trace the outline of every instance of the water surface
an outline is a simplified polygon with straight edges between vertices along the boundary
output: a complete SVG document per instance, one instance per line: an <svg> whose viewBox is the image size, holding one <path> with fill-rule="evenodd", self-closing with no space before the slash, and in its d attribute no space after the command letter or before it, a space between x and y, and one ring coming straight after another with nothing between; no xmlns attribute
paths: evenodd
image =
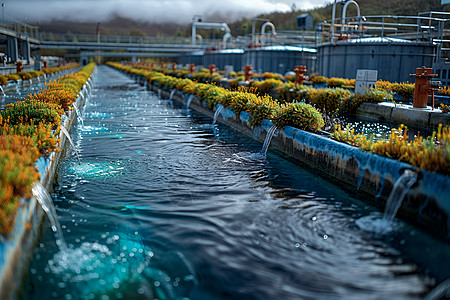
<svg viewBox="0 0 450 300"><path fill-rule="evenodd" d="M220 124L212 125L212 119L146 90L120 72L101 65L96 72L95 88L83 112L85 127L76 127L73 136L81 157L81 164L71 152L61 164L53 197L69 250L59 252L49 225L45 223L40 241L34 251L23 295L23 299L421 299L435 283L449 276L448 247L404 223L396 221L387 233L375 229L376 221L382 219L382 213L314 174L269 151L266 159L259 154L262 145Z"/></svg>

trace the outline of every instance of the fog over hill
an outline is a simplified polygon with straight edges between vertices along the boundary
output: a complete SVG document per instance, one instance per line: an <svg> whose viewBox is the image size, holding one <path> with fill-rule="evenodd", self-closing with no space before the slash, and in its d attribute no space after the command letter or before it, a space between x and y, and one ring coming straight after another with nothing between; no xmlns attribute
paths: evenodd
<svg viewBox="0 0 450 300"><path fill-rule="evenodd" d="M214 6L212 1L195 0L159 1L157 5L153 0L139 1L143 6L133 6L135 0L128 2L131 6L126 9L119 5L112 11L112 6L105 3L105 7L96 9L88 13L82 14L77 14L77 9L72 12L72 16L62 19L62 14L53 14L51 18L39 20L41 32L96 34L97 22L100 22L101 33L113 35L143 35L154 36L159 35L172 36L176 35L183 36L190 36L190 24L195 10L202 12L202 20L208 22L227 22L234 36L249 33L251 29L251 21L253 17L258 16L272 20L277 29L295 29L296 16L306 12L313 15L315 24L331 18L331 1L326 5L312 9L308 1L270 0L238 1L234 0L214 1ZM358 0L362 15L415 15L419 12L428 11L450 11L450 5L440 5L440 0L392 0L388 1L370 0ZM86 4L87 8L91 7L92 3L99 5L103 0L85 1L68 0L59 2L67 3L69 9L75 2L82 6ZM50 5L56 0L18 0L19 3L46 3ZM352 4L347 11L347 16L356 15L356 8ZM337 5L336 17L340 17L343 5ZM122 0L111 0L106 2L120 4ZM159 16L153 17L159 9L164 10ZM173 3L179 3L178 9L173 9ZM261 13L272 7L271 13ZM254 7L255 3L262 5L258 9ZM8 6L17 2L9 2ZM192 6L197 3L196 10ZM92 17L97 13L97 17Z"/></svg>

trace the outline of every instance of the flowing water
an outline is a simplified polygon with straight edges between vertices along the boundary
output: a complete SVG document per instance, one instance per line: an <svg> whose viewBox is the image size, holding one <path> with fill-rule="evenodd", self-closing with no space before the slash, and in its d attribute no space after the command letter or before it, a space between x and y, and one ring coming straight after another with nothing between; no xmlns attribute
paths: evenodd
<svg viewBox="0 0 450 300"><path fill-rule="evenodd" d="M272 139L277 129L277 127L275 124L271 126L271 127L267 132L267 134L261 151L262 155L266 155Z"/></svg>
<svg viewBox="0 0 450 300"><path fill-rule="evenodd" d="M84 126L84 121L82 117L81 113L76 104L77 103L73 103L73 106L76 113L78 122L80 123L83 128ZM80 95L82 95L81 93Z"/></svg>
<svg viewBox="0 0 450 300"><path fill-rule="evenodd" d="M217 107L215 112L214 115L212 124L214 125L216 122L219 115L223 109L225 107L221 106L218 106L220 107Z"/></svg>
<svg viewBox="0 0 450 300"><path fill-rule="evenodd" d="M46 214L51 224L51 227L55 235L56 239L61 251L65 251L67 248L67 246L63 236L62 230L59 222L57 213L52 201L51 197L45 188L39 183L35 183L32 189L33 194L36 198L38 202Z"/></svg>
<svg viewBox="0 0 450 300"><path fill-rule="evenodd" d="M399 177L395 183L386 203L384 217L387 221L392 222L396 216L397 212L401 205L405 196L411 187L417 180L417 173L412 170L405 170L403 174Z"/></svg>
<svg viewBox="0 0 450 300"><path fill-rule="evenodd" d="M78 152L78 150L73 141L70 135L70 134L64 126L65 125L61 125L60 128L61 131L65 136L68 140L74 151L77 157L79 162L81 162L81 160L80 156Z"/></svg>
<svg viewBox="0 0 450 300"><path fill-rule="evenodd" d="M189 95L188 100L187 98L186 109L189 109L191 103L195 96L193 95Z"/></svg>
<svg viewBox="0 0 450 300"><path fill-rule="evenodd" d="M392 231L383 235L367 230L359 220L367 216L382 217L382 213L329 182L269 151L266 157L256 156L262 145L221 124L212 125L210 118L193 111L188 114L184 105L172 104L140 86L121 73L105 66L99 66L93 93L84 109L85 127L76 129L73 135L83 160L79 165L73 156L66 157L60 165L53 198L68 247L68 251L58 251L50 225L44 224L40 240L34 250L23 292L23 299L421 299L435 285L450 275L449 246L395 219ZM212 127L219 127L219 135L214 135Z"/></svg>

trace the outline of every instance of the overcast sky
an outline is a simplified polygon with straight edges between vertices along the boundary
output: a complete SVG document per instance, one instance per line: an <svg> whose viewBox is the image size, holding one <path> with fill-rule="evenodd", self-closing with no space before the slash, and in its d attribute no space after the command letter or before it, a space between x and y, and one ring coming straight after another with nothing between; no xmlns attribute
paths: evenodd
<svg viewBox="0 0 450 300"><path fill-rule="evenodd" d="M20 20L26 20L43 22L54 18L61 19L87 21L103 21L113 14L138 20L147 20L151 22L166 22L189 23L194 15L202 15L204 20L213 22L212 15L221 15L235 20L245 16L250 18L261 13L279 11L290 11L294 2L297 10L310 9L328 3L332 0L216 0L3 0L4 5L3 9L6 17L10 16Z"/></svg>

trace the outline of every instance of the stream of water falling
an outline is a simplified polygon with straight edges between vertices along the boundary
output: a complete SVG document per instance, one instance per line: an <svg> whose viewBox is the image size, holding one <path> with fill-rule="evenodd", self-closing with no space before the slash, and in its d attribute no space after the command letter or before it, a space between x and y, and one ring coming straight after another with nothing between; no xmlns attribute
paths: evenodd
<svg viewBox="0 0 450 300"><path fill-rule="evenodd" d="M160 98L120 72L105 66L99 66L94 89L84 111L85 128L76 127L72 135L80 150L81 164L71 154L61 161L52 196L68 248L67 252L58 250L49 223L44 223L41 237L34 250L23 292L23 299L209 299L213 300L246 299L421 299L435 284L450 276L450 249L447 245L396 219L394 230L384 235L359 229L357 220L367 215L381 212L335 185L269 150L265 159L258 159L251 155L261 153L261 144L219 123L212 126L212 119L193 110L187 112L184 104ZM217 126L219 134L214 135Z"/></svg>
<svg viewBox="0 0 450 300"><path fill-rule="evenodd" d="M270 127L270 128L267 132L267 134L262 148L261 153L264 156L266 156L267 152L274 134L275 134L276 130L277 130L277 126L275 124Z"/></svg>
<svg viewBox="0 0 450 300"><path fill-rule="evenodd" d="M81 113L76 104L77 103L73 103L73 106L76 113L78 122L80 123L83 128L84 126L84 121L81 115Z"/></svg>
<svg viewBox="0 0 450 300"><path fill-rule="evenodd" d="M217 107L215 112L214 115L212 124L214 125L216 123L217 119L224 107L222 106L218 106L220 107Z"/></svg>
<svg viewBox="0 0 450 300"><path fill-rule="evenodd" d="M386 203L384 215L384 219L390 222L392 222L396 216L397 212L401 205L405 196L412 186L417 180L417 172L410 170L405 170L404 172L396 181Z"/></svg>
<svg viewBox="0 0 450 300"><path fill-rule="evenodd" d="M49 220L57 242L58 247L59 246L60 250L64 251L67 249L67 245L63 236L63 233L59 222L57 213L52 201L51 197L45 187L39 183L35 183L32 189L33 194L42 208L46 214Z"/></svg>
<svg viewBox="0 0 450 300"><path fill-rule="evenodd" d="M188 100L187 98L186 109L189 109L191 103L195 96L193 95L189 95Z"/></svg>
<svg viewBox="0 0 450 300"><path fill-rule="evenodd" d="M172 89L170 93L169 100L173 100L173 97L176 91L175 89Z"/></svg>
<svg viewBox="0 0 450 300"><path fill-rule="evenodd" d="M72 147L77 157L79 162L81 162L81 159L79 155L78 150L75 145L72 138L71 138L70 134L67 130L62 124L60 127L61 132L65 135L65 136L68 140Z"/></svg>

